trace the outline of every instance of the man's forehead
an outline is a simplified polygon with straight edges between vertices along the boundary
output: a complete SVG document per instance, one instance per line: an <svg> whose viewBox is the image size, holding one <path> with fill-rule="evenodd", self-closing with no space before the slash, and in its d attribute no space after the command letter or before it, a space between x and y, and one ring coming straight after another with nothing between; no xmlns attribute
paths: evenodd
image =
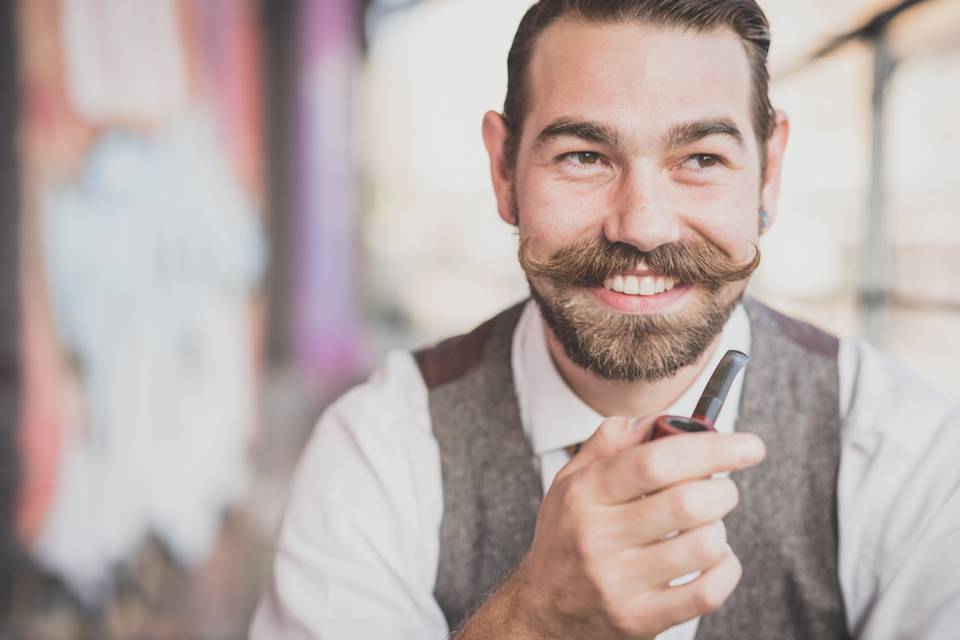
<svg viewBox="0 0 960 640"><path fill-rule="evenodd" d="M736 33L726 29L708 32L657 27L641 23L589 23L563 18L549 27L537 41L528 71L528 118L542 127L559 116L573 113L610 124L622 130L659 138L678 121L691 121L706 117L726 116L744 128L749 127L751 110L751 78L749 62L744 46Z"/></svg>

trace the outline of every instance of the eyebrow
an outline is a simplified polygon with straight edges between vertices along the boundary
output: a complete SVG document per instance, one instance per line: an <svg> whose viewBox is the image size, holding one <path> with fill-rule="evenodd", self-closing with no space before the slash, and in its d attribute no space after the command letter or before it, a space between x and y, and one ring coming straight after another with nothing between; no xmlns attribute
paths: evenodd
<svg viewBox="0 0 960 640"><path fill-rule="evenodd" d="M534 147L536 151L552 140L563 137L575 137L596 144L616 148L620 147L620 137L615 129L605 124L595 121L583 121L562 117L555 120L541 130L536 139Z"/></svg>
<svg viewBox="0 0 960 640"><path fill-rule="evenodd" d="M535 151L557 138L572 137L612 148L619 148L623 146L621 137L613 127L597 121L579 120L567 117L561 117L548 124L537 136L534 146ZM719 135L730 137L740 146L744 146L744 137L740 129L729 117L719 117L678 123L671 126L661 141L666 150L674 150L694 143L708 137Z"/></svg>
<svg viewBox="0 0 960 640"><path fill-rule="evenodd" d="M694 143L710 136L721 135L732 138L741 148L745 142L741 131L731 119L725 117L708 119L678 123L671 127L663 139L663 146L669 150L677 149Z"/></svg>

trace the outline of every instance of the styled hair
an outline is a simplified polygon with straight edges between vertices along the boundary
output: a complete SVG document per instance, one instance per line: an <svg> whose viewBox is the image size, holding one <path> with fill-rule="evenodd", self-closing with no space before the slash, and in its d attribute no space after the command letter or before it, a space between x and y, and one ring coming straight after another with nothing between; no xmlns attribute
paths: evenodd
<svg viewBox="0 0 960 640"><path fill-rule="evenodd" d="M529 9L521 20L508 55L508 84L503 114L508 131L505 153L508 168L515 168L525 118L529 109L529 85L527 70L538 38L546 28L561 18L570 18L590 23L621 23L638 22L660 27L692 30L704 33L729 28L739 36L745 48L751 68L752 84L752 121L760 151L762 171L766 165L766 143L773 131L774 113L768 94L769 77L767 59L770 43L769 24L762 10L754 0L540 0Z"/></svg>

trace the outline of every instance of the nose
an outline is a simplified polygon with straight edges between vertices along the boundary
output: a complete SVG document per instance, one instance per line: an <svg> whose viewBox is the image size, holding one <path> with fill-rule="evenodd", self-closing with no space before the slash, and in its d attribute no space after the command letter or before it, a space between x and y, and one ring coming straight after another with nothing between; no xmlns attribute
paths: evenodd
<svg viewBox="0 0 960 640"><path fill-rule="evenodd" d="M609 241L629 244L642 251L648 252L662 245L678 241L680 237L680 227L678 218L671 211L668 205L667 186L654 171L644 171L640 169L632 169L623 174L611 194L612 204L611 213L604 222L604 234Z"/></svg>

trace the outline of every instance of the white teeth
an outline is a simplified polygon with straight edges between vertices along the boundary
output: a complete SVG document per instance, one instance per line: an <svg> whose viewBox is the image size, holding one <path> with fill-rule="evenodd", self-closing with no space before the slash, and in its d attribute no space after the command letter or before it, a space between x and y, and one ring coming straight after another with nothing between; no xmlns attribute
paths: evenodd
<svg viewBox="0 0 960 640"><path fill-rule="evenodd" d="M604 281L604 287L611 290L625 294L646 296L659 294L673 289L677 284L674 278L663 276L642 276L618 274Z"/></svg>
<svg viewBox="0 0 960 640"><path fill-rule="evenodd" d="M640 286L638 293L645 295L653 295L656 291L656 285L657 279L649 276L641 279Z"/></svg>

